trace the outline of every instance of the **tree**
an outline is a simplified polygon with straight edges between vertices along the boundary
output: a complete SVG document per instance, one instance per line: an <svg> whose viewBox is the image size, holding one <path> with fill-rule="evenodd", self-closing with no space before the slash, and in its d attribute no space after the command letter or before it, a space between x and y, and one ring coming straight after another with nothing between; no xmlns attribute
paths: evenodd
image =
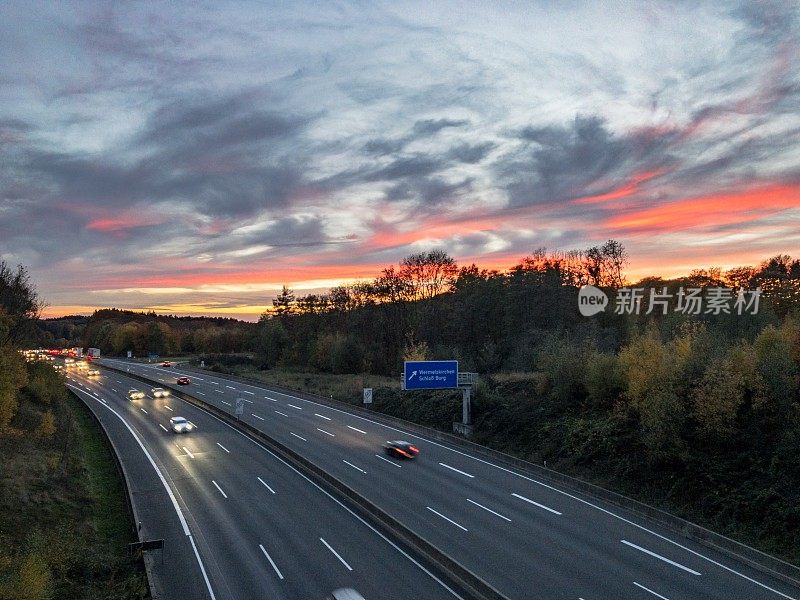
<svg viewBox="0 0 800 600"><path fill-rule="evenodd" d="M54 434L56 430L55 419L52 411L48 410L42 414L41 421L38 430L38 435L45 437L50 437Z"/></svg>
<svg viewBox="0 0 800 600"><path fill-rule="evenodd" d="M294 311L295 305L295 293L284 284L281 291L276 298L272 301L274 310L277 315L282 316L289 315Z"/></svg>
<svg viewBox="0 0 800 600"><path fill-rule="evenodd" d="M0 430L6 428L16 413L18 405L18 392L27 382L27 372L25 363L20 354L8 347L0 348Z"/></svg>
<svg viewBox="0 0 800 600"><path fill-rule="evenodd" d="M612 287L619 288L623 286L625 281L624 269L627 265L629 258L628 254L623 245L616 240L610 239L602 246L601 251L607 279L606 284Z"/></svg>
<svg viewBox="0 0 800 600"><path fill-rule="evenodd" d="M33 325L38 318L44 305L30 280L27 270L20 265L14 270L10 268L4 260L0 260L0 346L8 344L19 345L33 330Z"/></svg>
<svg viewBox="0 0 800 600"><path fill-rule="evenodd" d="M410 255L402 260L400 266L400 276L413 291L413 297L422 300L430 299L450 289L455 282L458 274L458 267L454 259L441 250L432 250L427 253L423 252Z"/></svg>

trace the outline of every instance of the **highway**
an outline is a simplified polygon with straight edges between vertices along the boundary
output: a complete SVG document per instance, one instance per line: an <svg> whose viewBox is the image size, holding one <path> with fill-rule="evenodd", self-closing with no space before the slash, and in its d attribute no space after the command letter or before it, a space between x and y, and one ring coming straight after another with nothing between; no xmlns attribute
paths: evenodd
<svg viewBox="0 0 800 600"><path fill-rule="evenodd" d="M91 408L107 429L130 480L131 495L145 539L165 539L164 551L154 551L151 567L158 598L277 599L322 599L336 588L356 588L367 600L383 598L460 598L413 559L318 486L256 442L219 419L175 397L155 399L143 383L102 369L101 377L88 377L72 370L67 375L67 385ZM194 432L178 435L169 430L170 417L183 415L198 427ZM131 401L126 397L130 387L147 392L147 398Z"/></svg>
<svg viewBox="0 0 800 600"><path fill-rule="evenodd" d="M684 538L636 514L609 503L563 489L547 481L449 446L338 408L214 374L104 359L107 363L159 381L232 413L237 397L246 400L244 420L328 471L510 598L524 600L533 598L582 600L617 599L798 599L798 589L703 545ZM383 441L399 438L414 442L421 450L418 460L403 462L390 459L380 452ZM189 375L191 385L175 386L176 376Z"/></svg>

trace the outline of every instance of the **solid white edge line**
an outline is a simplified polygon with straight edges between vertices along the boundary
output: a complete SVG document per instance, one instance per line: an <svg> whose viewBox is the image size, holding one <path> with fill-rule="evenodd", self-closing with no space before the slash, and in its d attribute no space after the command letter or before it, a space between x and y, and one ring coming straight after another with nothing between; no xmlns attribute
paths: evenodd
<svg viewBox="0 0 800 600"><path fill-rule="evenodd" d="M318 413L314 413L314 415L329 421L333 420L329 417L325 416Z"/></svg>
<svg viewBox="0 0 800 600"><path fill-rule="evenodd" d="M230 453L230 451L221 444L218 442L217 441L217 445L221 448L227 453Z"/></svg>
<svg viewBox="0 0 800 600"><path fill-rule="evenodd" d="M185 518L174 494L167 482L163 474L156 464L153 458L131 426L127 422L116 410L106 404L106 408L112 412L124 424L144 453L151 465L154 469L167 492L180 521L184 533L189 539L193 548L197 561L202 573L207 589L212 600L217 600L209 580L202 560L200 556ZM96 400L98 399L88 392L82 392Z"/></svg>
<svg viewBox="0 0 800 600"><path fill-rule="evenodd" d="M659 594L652 590L634 581L633 584L642 589L646 591L663 600L670 600L664 596Z"/></svg>
<svg viewBox="0 0 800 600"><path fill-rule="evenodd" d="M644 553L690 573L697 576L702 574L692 569L658 554L630 542L622 538L621 543L638 550Z"/></svg>
<svg viewBox="0 0 800 600"><path fill-rule="evenodd" d="M270 556L267 552L262 544L258 544L261 550L265 556L280 579L283 580L284 578L280 571Z"/></svg>
<svg viewBox="0 0 800 600"><path fill-rule="evenodd" d="M468 498L467 497L467 501L481 508L486 511L491 513L507 521L508 522L512 522L511 519L480 504Z"/></svg>
<svg viewBox="0 0 800 600"><path fill-rule="evenodd" d="M218 484L217 485L216 481L212 480L212 483L218 490L222 495L223 497L227 499L228 497Z"/></svg>
<svg viewBox="0 0 800 600"><path fill-rule="evenodd" d="M349 462L348 461L343 459L343 462L348 465L357 470L365 474L366 474L366 471Z"/></svg>
<svg viewBox="0 0 800 600"><path fill-rule="evenodd" d="M271 493L275 494L275 492L261 477L257 477L257 478Z"/></svg>
<svg viewBox="0 0 800 600"><path fill-rule="evenodd" d="M447 521L458 527L464 531L468 531L467 528L466 528L449 518L428 506L426 506L427 509L432 512L436 514Z"/></svg>
<svg viewBox="0 0 800 600"><path fill-rule="evenodd" d="M328 544L324 539L320 537L320 541L334 554L349 571L353 570L351 566Z"/></svg>
<svg viewBox="0 0 800 600"><path fill-rule="evenodd" d="M291 435L296 437L304 441L307 441L307 439L293 432L290 432Z"/></svg>
<svg viewBox="0 0 800 600"><path fill-rule="evenodd" d="M376 457L398 468L402 468L403 467L395 462L389 460L384 457L379 455L380 454L375 454Z"/></svg>
<svg viewBox="0 0 800 600"><path fill-rule="evenodd" d="M331 437L335 437L335 434L328 432L320 428L317 428L317 430Z"/></svg>
<svg viewBox="0 0 800 600"><path fill-rule="evenodd" d="M558 511L539 503L528 498L520 495L516 493L512 493L512 496L536 506L557 515L562 515L562 513Z"/></svg>
<svg viewBox="0 0 800 600"><path fill-rule="evenodd" d="M192 535L188 535L191 544L195 555L200 567L203 577L212 600L216 600L216 597L213 591L208 577L194 540Z"/></svg>
<svg viewBox="0 0 800 600"><path fill-rule="evenodd" d="M465 472L453 467L439 461L439 465L466 476L470 478L474 478L475 476L471 474Z"/></svg>

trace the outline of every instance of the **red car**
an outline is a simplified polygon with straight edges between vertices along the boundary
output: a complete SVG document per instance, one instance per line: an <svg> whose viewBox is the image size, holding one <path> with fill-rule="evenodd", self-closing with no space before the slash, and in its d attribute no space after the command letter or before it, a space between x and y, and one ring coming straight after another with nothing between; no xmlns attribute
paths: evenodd
<svg viewBox="0 0 800 600"><path fill-rule="evenodd" d="M177 378L177 384L183 385L187 385L191 383L189 378L185 376L180 376L182 377Z"/></svg>
<svg viewBox="0 0 800 600"><path fill-rule="evenodd" d="M161 366L164 367L171 367L172 365L173 364L169 361L164 361Z"/></svg>
<svg viewBox="0 0 800 600"><path fill-rule="evenodd" d="M388 441L383 447L388 455L400 458L414 459L419 453L419 449L408 441Z"/></svg>

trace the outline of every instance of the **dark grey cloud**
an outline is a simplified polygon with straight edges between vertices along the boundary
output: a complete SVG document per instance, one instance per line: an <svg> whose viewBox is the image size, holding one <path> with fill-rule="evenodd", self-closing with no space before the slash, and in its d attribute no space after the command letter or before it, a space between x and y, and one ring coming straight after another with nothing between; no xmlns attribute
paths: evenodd
<svg viewBox="0 0 800 600"><path fill-rule="evenodd" d="M447 156L451 159L462 163L475 164L481 162L497 145L492 142L485 142L476 144L461 144L449 150Z"/></svg>
<svg viewBox="0 0 800 600"><path fill-rule="evenodd" d="M675 134L669 133L664 137L653 137L639 133L617 136L609 129L605 120L597 116L578 116L570 124L523 128L515 136L525 143L520 151L506 158L499 168L499 175L505 181L511 208L535 204L561 204L586 195L593 184L606 180L608 187L635 168L655 169L669 162L666 142ZM602 193L607 190L594 188L591 193Z"/></svg>
<svg viewBox="0 0 800 600"><path fill-rule="evenodd" d="M400 153L410 143L429 138L445 128L457 128L469 124L468 120L458 120L443 118L441 119L428 119L416 121L409 132L400 137L392 138L377 138L369 140L364 144L363 148L366 153L371 155L380 156Z"/></svg>
<svg viewBox="0 0 800 600"><path fill-rule="evenodd" d="M386 199L391 201L402 200L415 200L421 207L425 211L432 209L445 202L452 202L460 196L471 191L473 181L469 178L452 184L440 177L412 177L388 188L385 194Z"/></svg>
<svg viewBox="0 0 800 600"><path fill-rule="evenodd" d="M468 124L468 120L436 119L428 119L415 122L412 131L416 136L425 135L432 135L445 128L460 127Z"/></svg>

